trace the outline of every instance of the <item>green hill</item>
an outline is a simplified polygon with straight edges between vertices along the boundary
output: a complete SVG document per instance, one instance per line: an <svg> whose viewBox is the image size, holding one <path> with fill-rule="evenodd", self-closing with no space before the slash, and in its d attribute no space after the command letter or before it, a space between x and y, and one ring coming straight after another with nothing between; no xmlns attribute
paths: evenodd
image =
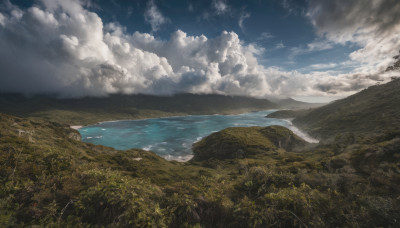
<svg viewBox="0 0 400 228"><path fill-rule="evenodd" d="M351 132L359 134L368 134L400 129L400 79L393 79L392 81L385 84L372 86L360 92L346 98L336 101L324 106L310 110L294 111L280 111L271 114L267 117L284 118L294 118L293 123L303 129L304 129L313 136L325 139L340 133Z"/></svg>
<svg viewBox="0 0 400 228"><path fill-rule="evenodd" d="M247 127L228 128L216 133L211 134L199 142L194 144L193 149L194 156L193 160L203 160L211 158L223 159L248 157L249 155L266 154L278 151L279 149L291 151L297 147L304 147L307 143L286 128L279 126L271 126L267 127Z"/></svg>

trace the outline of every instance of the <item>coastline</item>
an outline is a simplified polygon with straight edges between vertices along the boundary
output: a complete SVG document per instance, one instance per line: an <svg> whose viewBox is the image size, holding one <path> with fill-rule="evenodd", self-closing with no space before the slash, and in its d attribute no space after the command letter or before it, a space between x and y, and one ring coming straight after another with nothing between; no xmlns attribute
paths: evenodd
<svg viewBox="0 0 400 228"><path fill-rule="evenodd" d="M284 119L278 119L285 122L288 124L285 127L289 129L295 134L304 140L310 143L319 143L319 140L313 138L306 133L304 132L300 129L293 125L292 121L292 118ZM116 122L121 121L138 121L156 119L166 119L179 117L202 116L228 115L240 115L245 114L251 112L243 112L245 113L235 114L217 114L195 115L185 115L167 116L150 118L138 119L133 119L115 120L98 122L98 123L92 125L92 126L104 123ZM192 153L191 155L187 155L179 156L167 155L163 156L157 155L169 161L186 162L192 159L193 155ZM71 125L70 128L77 130L87 126L81 125ZM255 111L251 111L253 112L272 111L271 113L275 112L280 110L272 109L267 109L269 110ZM269 118L272 119L276 119L278 118ZM149 150L150 151L154 153L153 151ZM198 140L195 141L199 141L199 138ZM89 126L91 125L86 125Z"/></svg>

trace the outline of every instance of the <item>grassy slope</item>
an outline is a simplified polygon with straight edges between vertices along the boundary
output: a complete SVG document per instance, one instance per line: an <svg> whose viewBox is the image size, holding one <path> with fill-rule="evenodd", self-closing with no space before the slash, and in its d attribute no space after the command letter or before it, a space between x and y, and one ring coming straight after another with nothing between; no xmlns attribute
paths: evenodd
<svg viewBox="0 0 400 228"><path fill-rule="evenodd" d="M362 138L350 134L336 138L334 144L320 145L297 152L278 147L287 144L282 141L303 143L300 139L292 138L293 133L281 127L228 129L228 135L223 139L238 145L244 143L244 151L249 149L247 142L268 147L268 153L257 150L247 154L245 158L236 158L219 160L212 156L208 159L195 160L185 163L169 162L150 152L139 150L118 151L112 148L84 143L75 140L79 134L65 125L56 123L18 118L1 114L0 119L0 211L0 226L52 225L57 226L107 226L130 227L135 226L182 227L263 227L268 226L291 227L306 223L309 227L340 226L398 226L400 203L398 197L400 193L399 132ZM20 136L18 130L25 131ZM199 145L209 139L205 138Z"/></svg>
<svg viewBox="0 0 400 228"><path fill-rule="evenodd" d="M293 123L306 131L315 137L328 138L340 133L348 132L359 133L371 133L380 132L393 129L400 129L400 79L396 79L386 84L372 86L358 93L341 100L336 101L322 107L310 110L294 111L279 111L268 116L274 118L294 118Z"/></svg>

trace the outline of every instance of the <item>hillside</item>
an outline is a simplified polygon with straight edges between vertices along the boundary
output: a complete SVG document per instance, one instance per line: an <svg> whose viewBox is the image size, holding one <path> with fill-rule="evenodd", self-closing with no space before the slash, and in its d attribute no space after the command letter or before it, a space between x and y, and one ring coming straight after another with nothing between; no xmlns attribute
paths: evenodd
<svg viewBox="0 0 400 228"><path fill-rule="evenodd" d="M330 144L301 148L304 141L296 138L291 131L280 127L227 129L219 134L230 133L227 139L235 145L245 145L244 151L251 151L244 157L220 158L213 156L206 159L195 159L187 163L169 162L148 151L136 150L119 151L112 148L80 142L78 132L65 125L51 122L26 119L0 114L0 214L0 227L48 226L71 227L150 227L266 227L270 226L287 227L306 226L310 227L399 226L400 202L398 198L400 186L399 153L400 131L365 138L343 135ZM205 137L197 146L198 153L207 154L209 138ZM268 150L266 153L252 150L259 143ZM254 134L269 140L267 144L254 138ZM295 153L293 145L299 146ZM238 151L235 146L231 151Z"/></svg>
<svg viewBox="0 0 400 228"><path fill-rule="evenodd" d="M268 117L275 118L294 118L293 123L303 129L304 129L313 136L325 139L340 133L350 132L362 134L368 134L386 131L400 128L400 79L395 79L385 84L372 86L360 92L348 97L331 103L322 107L309 110L295 111L280 111L269 115Z"/></svg>
<svg viewBox="0 0 400 228"><path fill-rule="evenodd" d="M322 106L326 104L322 103L310 103L298 101L291 98L287 98L285 99L271 99L271 101L279 105L279 109L289 109L293 110L304 109L321 107Z"/></svg>

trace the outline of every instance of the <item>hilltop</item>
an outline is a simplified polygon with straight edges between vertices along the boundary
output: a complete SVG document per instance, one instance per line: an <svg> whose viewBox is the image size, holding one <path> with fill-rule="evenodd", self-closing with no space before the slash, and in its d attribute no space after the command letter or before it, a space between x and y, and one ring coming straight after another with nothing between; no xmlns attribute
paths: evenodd
<svg viewBox="0 0 400 228"><path fill-rule="evenodd" d="M213 158L221 159L240 158L244 158L251 155L264 154L270 154L280 150L285 151L293 151L296 147L301 148L308 144L288 129L280 126L270 126L266 127L244 127L228 128L210 135L193 145L193 151L194 155L193 160L198 161Z"/></svg>

